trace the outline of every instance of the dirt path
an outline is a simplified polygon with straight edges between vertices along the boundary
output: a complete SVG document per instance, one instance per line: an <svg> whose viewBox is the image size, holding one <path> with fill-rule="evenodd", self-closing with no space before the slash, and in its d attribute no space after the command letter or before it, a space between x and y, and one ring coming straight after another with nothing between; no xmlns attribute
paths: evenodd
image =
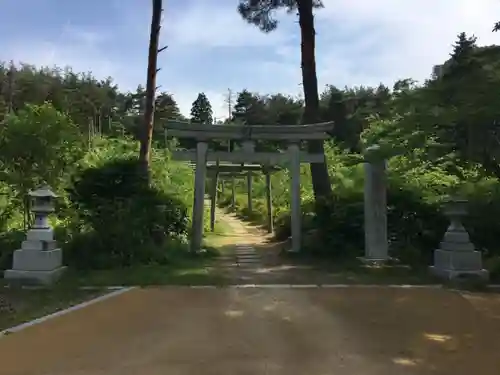
<svg viewBox="0 0 500 375"><path fill-rule="evenodd" d="M225 272L226 277L230 280L232 284L262 284L283 283L291 281L290 277L284 277L283 271L288 270L291 275L292 269L297 276L297 270L283 263L283 259L279 258L278 254L281 249L271 242L272 236L260 228L247 223L241 220L233 213L227 213L218 208L217 217L228 230L218 241L218 246L221 251L222 255L217 266Z"/></svg>
<svg viewBox="0 0 500 375"><path fill-rule="evenodd" d="M264 240L262 233L257 227L253 230L233 214L227 213L223 209L216 207L216 223L223 226L224 230L222 234L212 235L209 241L209 245L216 248L220 254L215 264L216 272L223 274L224 279L233 284L243 283L247 280L251 279L250 275L254 269L259 268L261 264L261 260L255 249L254 245ZM206 199L205 204L210 207L210 201Z"/></svg>
<svg viewBox="0 0 500 375"><path fill-rule="evenodd" d="M345 283L351 276L331 270L321 269L312 265L295 262L280 255L284 249L289 248L289 244L273 242L273 236L261 228L243 221L234 214L218 209L216 218L231 230L218 241L218 246L221 250L223 255L220 259L218 266L225 274L232 284L288 284L319 285Z"/></svg>

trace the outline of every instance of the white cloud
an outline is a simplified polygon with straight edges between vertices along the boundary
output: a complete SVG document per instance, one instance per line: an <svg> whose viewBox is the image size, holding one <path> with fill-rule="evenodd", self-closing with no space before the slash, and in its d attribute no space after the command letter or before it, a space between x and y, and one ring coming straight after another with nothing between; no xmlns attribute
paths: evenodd
<svg viewBox="0 0 500 375"><path fill-rule="evenodd" d="M59 39L66 41L70 43L75 43L84 46L88 48L95 48L100 45L101 45L112 38L112 36L109 32L105 31L95 31L77 27L73 25L68 21L64 26Z"/></svg>
<svg viewBox="0 0 500 375"><path fill-rule="evenodd" d="M117 75L118 71L117 67L113 60L105 57L96 49L91 46L75 43L60 43L48 41L35 41L32 43L27 43L26 41L16 42L3 48L2 54L6 59L18 62L33 64L37 66L57 66L61 68L70 67L76 72L92 72L96 77L103 78Z"/></svg>
<svg viewBox="0 0 500 375"><path fill-rule="evenodd" d="M218 47L267 46L278 45L286 42L288 38L282 33L277 33L265 34L261 32L254 26L247 23L237 14L236 7L236 2L228 4L227 6L218 6L214 7L214 2L210 3L202 1L198 1L196 6L192 6L177 14L175 18L170 18L166 15L168 21L165 25L165 40L168 40L169 45L184 47L208 49Z"/></svg>
<svg viewBox="0 0 500 375"><path fill-rule="evenodd" d="M500 40L500 35L490 32L494 23L500 16L500 2L493 0L380 0L376 1L364 0L349 1L339 0L324 0L325 8L317 12L317 63L320 91L325 84L346 85L376 85L381 82L390 85L398 79L409 77L422 81L430 76L433 65L441 63L447 59L458 33L463 31L477 36L479 44L493 44ZM248 72L248 76L262 76L266 71L269 78L265 88L273 85L275 91L286 91L291 94L297 94L297 86L301 80L300 69L300 47L298 41L291 43L290 27L295 20L292 14L282 19L286 22L275 32L267 35L246 24L229 5L226 11L217 10L215 15L210 13L210 9L202 6L192 12L188 12L174 24L179 36L184 32L188 33L183 43L195 46L230 46L257 43L276 45L275 53L279 60L267 60L263 56L263 61ZM211 20L213 15L216 21L203 28L199 27L204 19Z"/></svg>
<svg viewBox="0 0 500 375"><path fill-rule="evenodd" d="M441 63L447 58L457 34L462 31L477 35L479 44L492 44L500 40L500 35L490 32L494 22L500 19L500 2L496 0L324 0L325 8L317 11L317 68L321 90L326 83L338 85L377 85L380 81L390 86L396 79L410 77L421 81L429 76L433 65ZM193 0L180 10L167 3L162 40L170 47L160 58L160 64L163 68L158 80L165 90L172 92L183 113L187 115L192 103L199 91L204 91L211 101L216 117L226 116L227 110L224 101L228 84L235 90L245 87L260 92L279 91L296 95L300 89L300 49L296 19L293 15L284 16L277 31L266 35L244 21L236 12L236 1L223 1ZM66 35L55 40L42 40L35 35L31 40L13 40L0 51L0 58L26 61L40 65L69 65L80 71L92 71L99 77L111 75L124 89L131 89L145 81L147 44L150 10L138 0L121 0L119 9L123 12L123 22L113 37L131 41L130 51L120 55L108 54L104 46L111 41L113 29L108 33L87 28L65 27ZM274 55L251 56L253 61L246 66L243 75L229 76L203 84L193 79L193 72L186 69L186 59L196 56L201 67L204 63L202 56L219 54L221 67L242 63L231 57L238 49L233 47L274 47Z"/></svg>
<svg viewBox="0 0 500 375"><path fill-rule="evenodd" d="M409 1L385 0L372 1L362 0L347 2L339 0L325 0L325 8L318 13L319 25L324 32L328 25L335 25L334 31L326 37L334 38L336 33L344 35L353 34L361 35L355 39L350 39L350 44L339 47L320 45L318 49L318 58L322 80L333 83L338 82L345 84L375 84L381 81L388 84L400 78L412 77L420 81L429 77L433 65L441 63L447 58L458 33L464 31L470 35L476 34L479 44L492 44L500 40L500 35L491 32L494 22L500 18L500 2L491 0L449 0L433 1L429 0ZM351 65L363 68L354 70Z"/></svg>

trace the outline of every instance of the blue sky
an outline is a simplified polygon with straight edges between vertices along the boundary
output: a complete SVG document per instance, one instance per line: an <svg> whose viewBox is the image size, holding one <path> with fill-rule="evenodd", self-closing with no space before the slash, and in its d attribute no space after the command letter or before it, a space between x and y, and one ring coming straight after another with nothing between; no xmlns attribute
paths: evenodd
<svg viewBox="0 0 500 375"><path fill-rule="evenodd" d="M325 8L316 13L317 42L317 65L320 90L327 84L341 86L392 84L396 79L410 77L421 81L428 77L433 65L446 59L456 35L462 31L477 35L480 44L500 43L500 34L491 33L492 24L500 17L500 1L494 0L324 0ZM173 94L184 114L188 114L192 102L199 91L204 91L211 100L216 117L226 116L224 100L228 87L237 92L245 88L263 93L284 92L296 96L300 95L299 33L295 15L279 14L280 24L278 30L270 34L264 34L242 20L235 10L239 0L166 0L161 40L170 47L159 58L161 89ZM132 90L139 84L145 84L151 0L89 0L85 1L59 0L0 0L0 60L11 60L46 66L70 66L76 71L91 71L98 77L112 76L123 90Z"/></svg>

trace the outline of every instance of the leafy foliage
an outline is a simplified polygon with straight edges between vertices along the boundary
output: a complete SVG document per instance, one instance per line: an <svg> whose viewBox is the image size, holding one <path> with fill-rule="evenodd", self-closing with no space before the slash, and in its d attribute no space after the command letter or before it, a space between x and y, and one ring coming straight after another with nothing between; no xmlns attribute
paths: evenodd
<svg viewBox="0 0 500 375"><path fill-rule="evenodd" d="M48 103L43 105L28 105L16 114L12 113L6 117L0 129L0 167L4 182L25 194L30 189L44 182L57 187L65 174L83 154L83 138L79 130L68 117L58 111Z"/></svg>
<svg viewBox="0 0 500 375"><path fill-rule="evenodd" d="M69 193L69 199L77 210L79 218L92 229L91 239L93 246L80 253L71 253L76 266L99 267L125 266L152 261L163 262L167 260L167 254L157 250L168 238L177 238L186 234L188 220L186 207L182 201L171 195L151 187L141 176L137 159L115 159L99 167L92 167L84 170L76 176Z"/></svg>
<svg viewBox="0 0 500 375"><path fill-rule="evenodd" d="M297 11L298 3L302 0L240 0L238 7L238 11L244 19L250 23L256 25L261 30L265 32L273 31L278 26L278 22L274 16L274 12L283 9L290 13ZM308 0L314 8L321 8L323 5L321 0Z"/></svg>

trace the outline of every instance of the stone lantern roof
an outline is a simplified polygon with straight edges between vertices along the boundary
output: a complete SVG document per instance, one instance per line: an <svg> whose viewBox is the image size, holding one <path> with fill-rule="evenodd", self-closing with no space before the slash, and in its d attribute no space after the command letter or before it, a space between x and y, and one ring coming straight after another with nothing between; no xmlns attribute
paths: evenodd
<svg viewBox="0 0 500 375"><path fill-rule="evenodd" d="M57 196L51 189L48 185L45 186L40 188L33 191L30 191L29 194L30 197L39 198L45 198L49 197L53 198L57 198Z"/></svg>

